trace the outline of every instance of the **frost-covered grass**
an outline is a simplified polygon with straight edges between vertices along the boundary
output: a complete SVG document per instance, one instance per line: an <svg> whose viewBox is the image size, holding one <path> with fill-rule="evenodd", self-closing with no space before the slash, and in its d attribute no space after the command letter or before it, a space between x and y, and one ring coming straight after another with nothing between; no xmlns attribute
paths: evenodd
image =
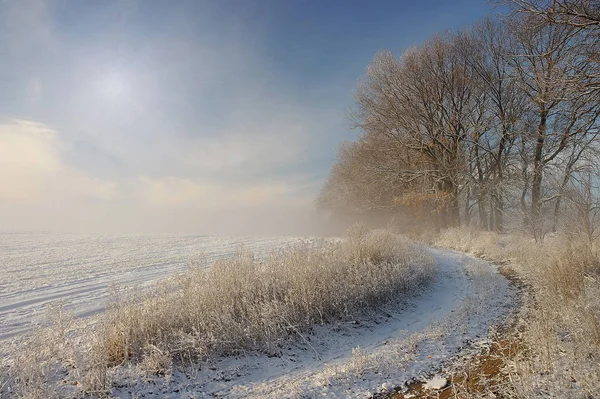
<svg viewBox="0 0 600 399"><path fill-rule="evenodd" d="M368 314L389 301L401 297L433 277L436 271L432 258L419 247L396 235L381 231L369 232L361 228L354 228L346 239L299 245L287 251L275 253L267 260L257 260L248 252L241 252L238 256L215 261L210 268L195 267L148 288L115 292L107 309L93 327L87 327L84 334L75 332L69 316L58 313L52 328L39 330L18 351L8 370L2 390L4 396L30 397L79 396L84 393L101 396L109 394L112 387L111 376L131 366L143 370L148 375L170 375L175 367L221 356L252 352L270 354L286 343L296 341L310 346L310 331L313 326L351 318L358 313Z"/></svg>
<svg viewBox="0 0 600 399"><path fill-rule="evenodd" d="M146 362L158 353L169 354L177 360L205 358L211 356L229 355L251 350L273 352L283 340L300 339L309 327L340 318L358 310L372 308L381 305L430 279L434 273L433 261L420 250L400 237L383 231L370 232L357 228L350 232L346 240L324 243L322 247L300 246L282 254L275 254L266 261L256 261L251 254L242 252L236 257L215 262L210 269L198 268L157 285L155 289L141 294L114 297L104 317L101 337L94 350L104 353L107 362L111 365L131 360Z"/></svg>
<svg viewBox="0 0 600 399"><path fill-rule="evenodd" d="M2 270L0 274L0 340L19 336L31 330L32 326L43 323L44 310L50 303L63 301L75 319L101 312L105 307L109 287L114 284L121 286L138 286L149 285L172 274L186 270L200 256L209 263L237 253L241 247L253 252L259 258L266 258L273 252L303 241L310 241L314 238L284 237L230 237L187 235L97 235L93 234L11 233L0 235L0 263ZM0 345L0 356L3 356L3 345Z"/></svg>
<svg viewBox="0 0 600 399"><path fill-rule="evenodd" d="M600 306L600 268L598 243L582 237L556 235L548 237L543 243L536 243L525 236L513 235L501 235L464 229L452 229L443 232L437 241L438 245L472 253L499 261L508 261L525 281L530 285L533 296L532 304L524 309L522 341L526 348L516 360L509 362L510 383L506 393L521 398L555 397L560 398L583 398L600 397Z"/></svg>

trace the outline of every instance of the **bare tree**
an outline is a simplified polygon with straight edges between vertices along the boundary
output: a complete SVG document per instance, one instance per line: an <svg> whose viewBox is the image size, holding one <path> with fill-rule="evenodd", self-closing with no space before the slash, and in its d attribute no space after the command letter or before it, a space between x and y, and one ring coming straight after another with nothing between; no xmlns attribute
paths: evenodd
<svg viewBox="0 0 600 399"><path fill-rule="evenodd" d="M536 240L542 239L544 232L542 206L545 201L543 194L543 178L546 167L575 142L585 136L595 123L598 113L598 104L593 97L592 92L581 91L581 85L586 79L585 66L581 65L577 47L581 43L576 33L578 28L567 25L540 23L539 17L527 15L522 18L512 20L511 29L516 33L513 45L514 52L511 62L520 86L531 105L535 123L535 141L531 175L531 193L530 226Z"/></svg>
<svg viewBox="0 0 600 399"><path fill-rule="evenodd" d="M600 236L600 184L598 180L600 173L598 161L598 153L595 151L585 158L580 160L580 165L578 169L573 175L563 193L570 211L566 220L567 228L567 232L576 235L575 240L584 237L590 244Z"/></svg>
<svg viewBox="0 0 600 399"><path fill-rule="evenodd" d="M554 200L554 205L552 231L557 232L562 202L569 185L578 175L584 172L590 174L594 169L590 167L589 159L591 154L597 154L597 140L599 132L596 127L590 126L589 130L586 135L581 135L578 140L574 140L570 145L569 151L566 151L558 160L554 166L557 175L556 189L556 193L543 201L548 202Z"/></svg>
<svg viewBox="0 0 600 399"><path fill-rule="evenodd" d="M600 91L600 0L510 0L510 4L517 13L533 16L537 23L564 26L574 28L573 34L578 36L580 43L577 50L580 58L574 67L586 66L582 70L587 78L581 87L581 91Z"/></svg>
<svg viewBox="0 0 600 399"><path fill-rule="evenodd" d="M478 214L480 228L504 231L506 203L521 203L526 224L537 240L541 240L546 232L544 222L553 204L553 229L557 225L565 193L580 171L581 159L586 159L597 141L600 110L600 91L595 89L597 63L590 62L593 47L588 34L581 33L590 26L554 22L535 12L527 11L513 14L505 21L486 19L467 32L435 37L421 46L407 50L398 58L387 51L377 54L355 94L357 107L353 116L354 123L363 133L357 142L342 147L339 160L322 192L319 203L360 212L383 211L393 215L418 203L430 210L439 210L440 227L457 225L464 221L470 224L472 215Z"/></svg>
<svg viewBox="0 0 600 399"><path fill-rule="evenodd" d="M518 133L519 126L528 106L513 74L508 56L510 45L510 34L505 25L489 17L475 26L469 33L461 35L458 40L462 43L460 47L469 66L477 74L481 92L486 94L483 112L485 116L479 118L484 124L476 123L478 130L483 132L474 136L474 143L477 150L474 154L475 162L479 165L486 162L488 169L485 173L491 203L489 228L502 232L504 224L504 199L506 195L506 174L513 171L512 149L520 137Z"/></svg>
<svg viewBox="0 0 600 399"><path fill-rule="evenodd" d="M592 29L600 28L600 0L511 0L514 5L516 5L518 10L541 17L548 22L558 24L565 24L577 27L594 28Z"/></svg>
<svg viewBox="0 0 600 399"><path fill-rule="evenodd" d="M476 136L476 119L481 103L473 82L477 77L469 68L453 37L447 38L436 37L420 47L408 50L398 60L390 53L381 53L377 55L356 95L356 100L359 108L356 116L357 125L364 131L389 138L406 151L419 153L428 159L427 168L398 171L406 182L416 179L431 182L429 190L437 196L439 202L443 204L443 213L446 225L456 225L460 223L459 195L465 179L465 147L467 138Z"/></svg>
<svg viewBox="0 0 600 399"><path fill-rule="evenodd" d="M317 200L317 206L332 212L336 218L350 221L359 216L371 220L383 217L399 219L406 221L408 215L417 213L414 193L419 192L420 179L403 179L403 171L422 169L424 160L419 154L402 151L396 143L383 136L365 134L356 142L344 143L340 146L337 161ZM436 205L430 201L425 205L431 209Z"/></svg>

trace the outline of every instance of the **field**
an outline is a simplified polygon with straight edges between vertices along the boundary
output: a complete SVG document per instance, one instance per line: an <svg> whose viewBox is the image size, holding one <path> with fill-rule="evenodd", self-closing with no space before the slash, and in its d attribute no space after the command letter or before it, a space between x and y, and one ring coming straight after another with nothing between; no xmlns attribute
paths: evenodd
<svg viewBox="0 0 600 399"><path fill-rule="evenodd" d="M127 236L27 234L0 234L0 264L2 268L0 275L0 340L16 336L30 329L33 323L38 323L44 320L44 309L49 303L64 301L67 309L72 310L76 317L90 316L104 309L108 289L113 285L123 286L148 285L175 272L180 272L199 262L207 264L221 258L231 256L243 248L253 251L260 257L268 256L272 251L276 251L302 240L297 238L264 238L185 236L168 235L154 236Z"/></svg>
<svg viewBox="0 0 600 399"><path fill-rule="evenodd" d="M424 247L385 233L363 233L346 241L288 237L274 238L237 238L190 236L117 236L4 234L1 238L1 261L7 271L2 277L0 332L3 351L3 398L15 395L30 397L76 397L85 392L122 397L296 397L327 395L333 397L364 397L380 392L392 391L412 381L425 379L451 359L490 344L487 337L491 327L503 322L516 306L516 291L492 264L456 253ZM191 298L189 310L177 302L179 289L167 281L183 281L183 288L194 286L197 273L210 279L209 269L218 260L217 277L229 279L235 276L218 274L220 269L243 275L246 267L276 278L273 283L307 292L313 287L317 308L300 309L306 300L301 293L276 304L282 318L260 319L254 328L257 335L250 341L244 338L206 356L193 356L183 363L181 354L199 346L176 332L180 329L170 315L180 310L184 317L209 299ZM125 331L134 331L129 339L143 339L139 361L134 357L102 366L102 391L89 391L89 355L103 356L91 342L93 337L104 339L106 321L111 325L130 324ZM257 288L271 290L263 278L249 274L238 281L250 288L233 288L220 299L210 296L219 307L239 297L240 303L260 300L254 294ZM30 329L47 319L47 306L57 301L76 318L59 339L55 327ZM102 312L115 285L137 289L124 291L143 300L139 305L120 304L116 311ZM161 323L160 341L139 329L148 323ZM383 296L375 299L362 285L378 282ZM398 282L392 282L394 270L385 263L402 265ZM241 322L251 324L255 309L250 307ZM197 325L213 313L205 309L203 319L188 319ZM336 306L336 296L349 298ZM265 340L262 328L267 328L271 338ZM212 322L207 333L218 331ZM222 317L236 317L225 310ZM311 314L322 315L313 321Z"/></svg>

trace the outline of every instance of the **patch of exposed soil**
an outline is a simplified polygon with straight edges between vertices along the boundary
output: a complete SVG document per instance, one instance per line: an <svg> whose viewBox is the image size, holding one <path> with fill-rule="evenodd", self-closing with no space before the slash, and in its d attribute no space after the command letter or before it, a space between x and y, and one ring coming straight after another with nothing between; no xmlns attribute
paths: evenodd
<svg viewBox="0 0 600 399"><path fill-rule="evenodd" d="M386 397L390 399L440 399L477 397L504 398L503 388L509 380L509 375L503 371L508 361L513 360L518 353L522 353L525 349L519 337L521 328L514 322L495 333L492 339L493 344L476 355L457 360L454 369L447 378L448 382L444 388L438 390L426 389L426 382L418 382L410 384L405 392L392 394ZM514 270L503 264L499 270L511 283L522 291L526 286Z"/></svg>

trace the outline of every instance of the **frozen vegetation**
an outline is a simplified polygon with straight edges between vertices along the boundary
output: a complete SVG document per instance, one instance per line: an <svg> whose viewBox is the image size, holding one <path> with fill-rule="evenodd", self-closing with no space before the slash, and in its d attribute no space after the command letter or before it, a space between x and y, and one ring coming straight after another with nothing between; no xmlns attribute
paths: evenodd
<svg viewBox="0 0 600 399"><path fill-rule="evenodd" d="M13 253L30 254L17 262L14 255L12 273L17 273L19 263L24 276L30 276L33 289L13 292L16 305L9 309L22 320L18 330L13 329L3 339L3 396L50 397L106 396L129 397L291 397L310 396L359 397L403 386L405 382L424 378L475 340L483 343L491 325L500 322L510 309L515 294L505 279L489 264L454 253L427 249L385 231L368 232L358 227L345 240L286 239L220 239L208 237L107 237L73 236L47 239L53 248L45 251L27 235L6 235L3 245ZM65 310L58 306L45 313L44 304L50 303L50 287L68 286L71 291L57 290ZM39 314L46 314L50 327L26 331ZM117 281L143 289L113 289L110 296L106 288ZM48 296L37 303L27 300L32 293L45 288ZM79 254L59 248L65 241L80 248ZM86 296L76 294L85 292L93 275L99 281ZM65 262L64 266L49 274L47 267ZM91 308L98 312L109 304L107 310L87 318ZM13 325L2 321L4 332ZM102 274L93 264L102 265ZM36 311L26 309L35 303Z"/></svg>
<svg viewBox="0 0 600 399"><path fill-rule="evenodd" d="M283 237L278 238L222 237L169 235L104 235L0 234L0 262L2 269L0 276L0 339L8 338L19 334L31 328L32 324L42 321L45 316L44 307L50 303L65 301L66 309L72 311L75 317L93 315L104 308L109 287L116 286L148 285L173 273L181 272L201 261L205 264L233 254L243 248L253 252L259 257L263 257L297 242L302 239Z"/></svg>

